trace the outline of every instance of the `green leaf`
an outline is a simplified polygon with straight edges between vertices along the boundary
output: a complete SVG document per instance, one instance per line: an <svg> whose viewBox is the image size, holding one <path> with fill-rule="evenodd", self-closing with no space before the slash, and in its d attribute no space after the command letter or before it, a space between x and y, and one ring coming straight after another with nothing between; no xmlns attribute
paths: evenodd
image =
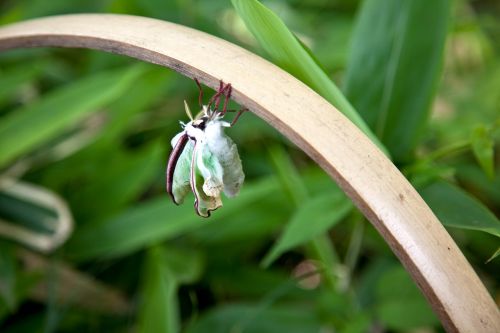
<svg viewBox="0 0 500 333"><path fill-rule="evenodd" d="M270 156L284 191L286 192L295 206L300 210L304 202L308 201L309 197L305 183L298 171L295 167L290 157L286 155L284 149L274 145L270 150ZM338 264L339 260L334 247L330 240L326 234L319 234L311 240L309 245L310 255L321 263L323 267L332 267ZM325 273L324 276L331 288L335 288L335 282L332 275ZM264 258L262 265L266 266L270 264L272 260ZM342 193L337 187L333 187L333 192L342 195Z"/></svg>
<svg viewBox="0 0 500 333"><path fill-rule="evenodd" d="M58 247L65 242L71 233L73 228L73 218L69 209L65 201L49 189L31 184L26 182L10 180L13 182L0 189L0 235L14 241L19 242L31 248L44 252L49 252Z"/></svg>
<svg viewBox="0 0 500 333"><path fill-rule="evenodd" d="M304 47L278 16L259 2L255 0L231 0L237 12L249 30L276 64L296 77L317 92L337 108L366 134L378 147L384 151L386 150L339 89L318 64L318 63Z"/></svg>
<svg viewBox="0 0 500 333"><path fill-rule="evenodd" d="M283 253L297 246L313 240L318 236L326 232L332 227L343 219L352 209L352 204L340 190L333 193L329 192L305 201L296 211L286 226L278 241L275 243L262 262L264 266L268 266Z"/></svg>
<svg viewBox="0 0 500 333"><path fill-rule="evenodd" d="M199 252L171 247L166 248L162 246L154 246L148 249L145 267L143 272L144 280L142 286L142 300L139 312L139 327L138 331L142 333L157 332L173 333L179 332L180 320L177 295L178 286L183 283L194 283L201 275L203 266L202 258Z"/></svg>
<svg viewBox="0 0 500 333"><path fill-rule="evenodd" d="M474 129L471 137L471 141L473 153L480 165L483 170L490 179L494 179L494 141L488 130L485 126L479 126Z"/></svg>
<svg viewBox="0 0 500 333"><path fill-rule="evenodd" d="M300 206L309 197L308 192L304 182L287 153L282 147L276 145L269 149L269 156L271 160L284 190L289 198L296 206Z"/></svg>
<svg viewBox="0 0 500 333"><path fill-rule="evenodd" d="M192 205L186 204L179 206L174 205L166 195L140 204L125 211L117 216L97 225L84 226L76 231L73 238L67 243L67 251L68 255L78 260L86 260L98 257L103 258L111 258L126 255L143 247L159 241L176 237L203 226L207 221L197 216ZM214 212L209 222L243 212L253 203L271 195L279 189L276 182L268 178L261 182L245 185L237 198L224 201L224 208Z"/></svg>
<svg viewBox="0 0 500 333"><path fill-rule="evenodd" d="M0 166L3 166L13 159L37 147L63 132L86 116L127 92L136 79L143 71L143 66L133 66L135 67L105 72L85 78L48 94L38 101L13 112L0 119Z"/></svg>
<svg viewBox="0 0 500 333"><path fill-rule="evenodd" d="M175 277L175 280L180 284L188 284L195 283L200 278L203 271L204 258L200 252L193 249L183 248L168 246L165 250L166 263L169 269Z"/></svg>
<svg viewBox="0 0 500 333"><path fill-rule="evenodd" d="M488 263L500 255L500 246L491 256L486 262L487 263Z"/></svg>
<svg viewBox="0 0 500 333"><path fill-rule="evenodd" d="M21 67L15 67L11 69L3 71L0 70L0 106L15 92L23 85L28 83L39 75L41 71L39 66L34 66L33 64L29 64Z"/></svg>
<svg viewBox="0 0 500 333"><path fill-rule="evenodd" d="M245 213L214 220L199 229L190 232L190 238L197 242L206 246L215 245L224 247L237 245L242 246L247 243L258 242L265 237L269 237L278 231L281 230L284 218L288 217L289 207L289 202L282 193L275 191L264 200L260 200L247 208Z"/></svg>
<svg viewBox="0 0 500 333"><path fill-rule="evenodd" d="M0 323L3 333L4 329L3 321L10 315L17 315L19 308L33 288L39 282L40 274L32 270L30 271L23 265L19 259L19 252L16 245L10 242L0 241Z"/></svg>
<svg viewBox="0 0 500 333"><path fill-rule="evenodd" d="M70 203L75 207L74 212L75 216L82 220L102 220L102 218L114 213L144 192L158 174L158 167L164 163L165 154L163 144L158 142L153 142L140 150L132 152L124 152L117 149L116 153L109 156L107 162L98 168L98 172L94 172L92 176L92 182L80 186L80 190L72 193Z"/></svg>
<svg viewBox="0 0 500 333"><path fill-rule="evenodd" d="M483 231L494 235L500 238L500 222L491 211L478 200L459 188L444 181L438 181L419 190L419 192L436 215L443 224L450 227Z"/></svg>
<svg viewBox="0 0 500 333"><path fill-rule="evenodd" d="M158 332L169 333L174 333L179 332L179 314L177 298L177 289L178 285L174 275L167 265L167 256L164 249L160 246L156 246L148 249L145 267L143 272L144 280L142 286L142 302L139 311L139 323L138 332L143 333L154 333Z"/></svg>
<svg viewBox="0 0 500 333"><path fill-rule="evenodd" d="M2 241L0 244L0 320L6 312L13 312L17 306L16 284L18 272L18 267L13 246Z"/></svg>
<svg viewBox="0 0 500 333"><path fill-rule="evenodd" d="M375 311L379 320L390 329L395 330L401 330L405 331L422 327L434 326L440 323L432 311L429 305L406 271L400 265L393 268L387 270L377 283L375 292L377 299L377 303L375 307Z"/></svg>
<svg viewBox="0 0 500 333"><path fill-rule="evenodd" d="M483 170L474 163L455 166L455 175L460 184L462 184L472 193L486 202L490 206L500 206L500 173L498 168L495 174L495 178L492 180L487 177Z"/></svg>
<svg viewBox="0 0 500 333"><path fill-rule="evenodd" d="M363 5L356 25L345 81L345 92L349 100L388 149L396 161L405 161L409 160L427 121L431 102L436 92L437 84L442 65L443 51L449 23L450 0L366 0Z"/></svg>
<svg viewBox="0 0 500 333"><path fill-rule="evenodd" d="M273 306L263 310L257 305L235 304L218 307L204 315L185 331L189 333L226 332L262 333L279 332L296 333L307 332L320 332L322 326L314 311L305 311L300 307L291 305Z"/></svg>
<svg viewBox="0 0 500 333"><path fill-rule="evenodd" d="M340 332L343 333L364 333L370 331L371 324L372 324L370 316L366 313L361 312L357 314L350 320Z"/></svg>

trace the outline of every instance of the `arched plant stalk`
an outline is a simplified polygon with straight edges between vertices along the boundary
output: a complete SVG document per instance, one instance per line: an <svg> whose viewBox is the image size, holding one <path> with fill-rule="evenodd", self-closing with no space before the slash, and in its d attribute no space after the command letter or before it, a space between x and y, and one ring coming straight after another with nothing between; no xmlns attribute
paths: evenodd
<svg viewBox="0 0 500 333"><path fill-rule="evenodd" d="M461 252L438 220L416 191L385 155L357 128L330 104L295 78L263 59L237 46L207 34L175 24L147 18L119 15L84 14L44 18L11 25L0 28L0 50L27 47L55 46L96 49L125 55L171 68L186 76L196 78L216 90L220 80L231 83L235 100L268 122L302 149L336 181L381 234L420 287L447 330L451 332L500 332L500 315L498 309L481 282Z"/></svg>

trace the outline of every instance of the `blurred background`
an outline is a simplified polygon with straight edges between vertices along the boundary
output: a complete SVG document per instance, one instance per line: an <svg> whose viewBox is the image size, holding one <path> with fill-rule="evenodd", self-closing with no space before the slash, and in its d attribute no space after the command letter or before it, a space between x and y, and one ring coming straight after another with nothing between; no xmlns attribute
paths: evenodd
<svg viewBox="0 0 500 333"><path fill-rule="evenodd" d="M184 205L174 206L165 192L165 169L172 137L180 131L179 120L186 121L183 100L196 110L198 89L193 81L171 70L120 56L90 50L42 48L0 53L0 332L440 332L444 331L422 295L383 240L330 179L304 153L249 111L226 133L237 143L247 180L239 197L224 200L224 205L207 220L196 216L189 196ZM495 0L415 1L298 0L257 1L202 0L1 0L0 25L48 15L90 12L140 15L183 24L229 40L272 61L305 82L343 111L356 109L390 153L395 163L417 188L454 238L496 301L500 302L500 259L495 257L500 248L500 187L498 143L500 139L500 3ZM336 84L345 95L331 97ZM214 93L206 88L205 97Z"/></svg>

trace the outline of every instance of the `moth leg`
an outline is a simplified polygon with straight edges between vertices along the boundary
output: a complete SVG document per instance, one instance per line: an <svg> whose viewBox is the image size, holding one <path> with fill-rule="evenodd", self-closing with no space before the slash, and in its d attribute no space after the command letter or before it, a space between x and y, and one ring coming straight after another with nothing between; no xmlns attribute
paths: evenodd
<svg viewBox="0 0 500 333"><path fill-rule="evenodd" d="M215 105L214 110L217 111L219 107L220 101L220 96L224 94L225 96L225 91L229 89L231 89L231 84L224 85L223 81L221 80L219 83L219 88L217 92L213 95L209 102L207 106L207 109L211 110L210 109L213 103L215 102Z"/></svg>
<svg viewBox="0 0 500 333"><path fill-rule="evenodd" d="M215 95L216 96L215 101L214 111L218 111L220 102L220 97L223 93L224 95L224 90L225 90L227 86L225 88L222 79L219 83L219 89Z"/></svg>
<svg viewBox="0 0 500 333"><path fill-rule="evenodd" d="M227 90L227 94L225 94L225 98L222 113L221 111L221 116L224 116L227 111L227 106L228 102L230 99L232 91L232 88L230 84L229 84L226 86Z"/></svg>
<svg viewBox="0 0 500 333"><path fill-rule="evenodd" d="M230 124L230 127L234 126L238 120L241 115L245 112L250 111L246 108L245 108L238 110L236 116L235 116Z"/></svg>
<svg viewBox="0 0 500 333"><path fill-rule="evenodd" d="M200 153L199 148L200 143L196 141L194 143L193 154L191 159L190 182L191 188L195 198L194 204L195 212L200 216L206 218L210 217L212 209L206 209L202 212L203 203L202 200L205 200L200 196L204 194L200 192L197 187L197 176L196 172L197 156ZM202 215L204 211L206 215ZM199 206L202 205L202 207Z"/></svg>
<svg viewBox="0 0 500 333"><path fill-rule="evenodd" d="M198 87L199 91L199 96L198 101L199 99L199 106L201 110L203 104L203 102L202 104L203 100L203 91L200 83L198 79L196 78L194 78L194 80Z"/></svg>

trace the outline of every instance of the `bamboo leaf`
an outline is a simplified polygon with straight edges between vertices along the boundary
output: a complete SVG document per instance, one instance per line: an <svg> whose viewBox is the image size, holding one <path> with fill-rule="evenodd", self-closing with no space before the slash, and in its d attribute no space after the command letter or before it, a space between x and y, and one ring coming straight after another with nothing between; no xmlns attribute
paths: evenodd
<svg viewBox="0 0 500 333"><path fill-rule="evenodd" d="M73 125L90 113L97 110L126 92L143 70L143 66L135 66L135 67L105 72L88 77L52 92L48 94L38 101L14 111L0 119L0 166L4 165L13 159L37 147L65 131L68 127Z"/></svg>
<svg viewBox="0 0 500 333"><path fill-rule="evenodd" d="M21 86L26 84L37 77L41 71L39 67L40 66L29 65L21 67L15 67L11 69L3 71L0 68L0 105L2 105L12 94L18 90Z"/></svg>
<svg viewBox="0 0 500 333"><path fill-rule="evenodd" d="M70 203L75 207L73 211L76 216L83 220L98 221L118 211L128 203L142 194L151 183L158 176L158 167L164 163L164 148L161 142L154 142L137 151L125 152L117 149L114 155L109 157L107 164L99 168L99 172L93 175L92 182L80 187L80 190L71 195Z"/></svg>
<svg viewBox="0 0 500 333"><path fill-rule="evenodd" d="M263 260L262 264L267 267L282 254L287 251L295 247L306 243L312 240L326 232L332 227L343 219L352 210L352 203L343 194L340 190L333 193L328 192L312 198L304 202L296 211L286 226L281 236L268 253Z"/></svg>
<svg viewBox="0 0 500 333"><path fill-rule="evenodd" d="M97 257L104 258L111 258L125 255L156 242L172 238L201 227L207 222L196 215L191 204L176 206L169 201L166 195L140 204L125 211L117 216L97 225L84 226L77 231L72 239L68 243L66 252L77 260L86 260ZM224 203L224 207L210 218L214 220L244 211L251 204L269 195L278 190L277 184L269 178L261 182L252 184L245 184L237 200L229 200Z"/></svg>
<svg viewBox="0 0 500 333"><path fill-rule="evenodd" d="M405 161L409 160L427 121L431 102L436 92L436 88L442 65L443 51L448 28L448 19L450 8L450 0L367 0L362 7L355 30L345 78L345 92L349 100L388 149L396 161Z"/></svg>
<svg viewBox="0 0 500 333"><path fill-rule="evenodd" d="M142 286L142 300L139 312L139 327L138 332L145 333L153 333L157 332L172 333L179 332L180 320L178 305L177 291L180 284L187 283L194 283L201 275L203 266L202 259L199 252L171 247L166 248L162 246L156 245L147 250L146 264L143 273L144 278Z"/></svg>
<svg viewBox="0 0 500 333"><path fill-rule="evenodd" d="M491 211L478 200L459 188L444 181L438 181L419 190L421 195L443 224L450 227L483 231L494 235L500 238L500 222Z"/></svg>
<svg viewBox="0 0 500 333"><path fill-rule="evenodd" d="M178 285L174 275L167 267L167 257L164 249L160 246L156 246L148 249L145 267L143 272L144 280L142 286L142 303L139 310L139 323L138 332L143 333L154 333L158 332L169 333L179 332L179 314L177 298L177 291Z"/></svg>
<svg viewBox="0 0 500 333"><path fill-rule="evenodd" d="M378 301L375 307L375 312L380 321L384 323L389 328L398 331L405 331L425 327L432 326L438 323L438 320L419 290L411 279L408 273L400 265L385 271L377 283L375 293Z"/></svg>
<svg viewBox="0 0 500 333"><path fill-rule="evenodd" d="M471 138L472 150L479 164L490 180L494 179L494 140L485 126L479 126L474 129Z"/></svg>
<svg viewBox="0 0 500 333"><path fill-rule="evenodd" d="M292 304L278 305L274 305L264 309L258 304L236 303L235 304L219 306L204 314L195 322L186 329L186 333L227 332L239 332L252 333L275 332L299 333L304 332L320 332L322 326L316 314L312 311L306 311L302 308Z"/></svg>
<svg viewBox="0 0 500 333"><path fill-rule="evenodd" d="M486 262L487 263L491 262L493 260L500 255L500 246L490 257Z"/></svg>
<svg viewBox="0 0 500 333"><path fill-rule="evenodd" d="M382 151L387 151L339 89L323 70L317 61L286 26L282 20L274 13L259 2L255 0L231 0L234 7L248 29L254 36L262 47L276 64L309 86L336 107L364 132Z"/></svg>

